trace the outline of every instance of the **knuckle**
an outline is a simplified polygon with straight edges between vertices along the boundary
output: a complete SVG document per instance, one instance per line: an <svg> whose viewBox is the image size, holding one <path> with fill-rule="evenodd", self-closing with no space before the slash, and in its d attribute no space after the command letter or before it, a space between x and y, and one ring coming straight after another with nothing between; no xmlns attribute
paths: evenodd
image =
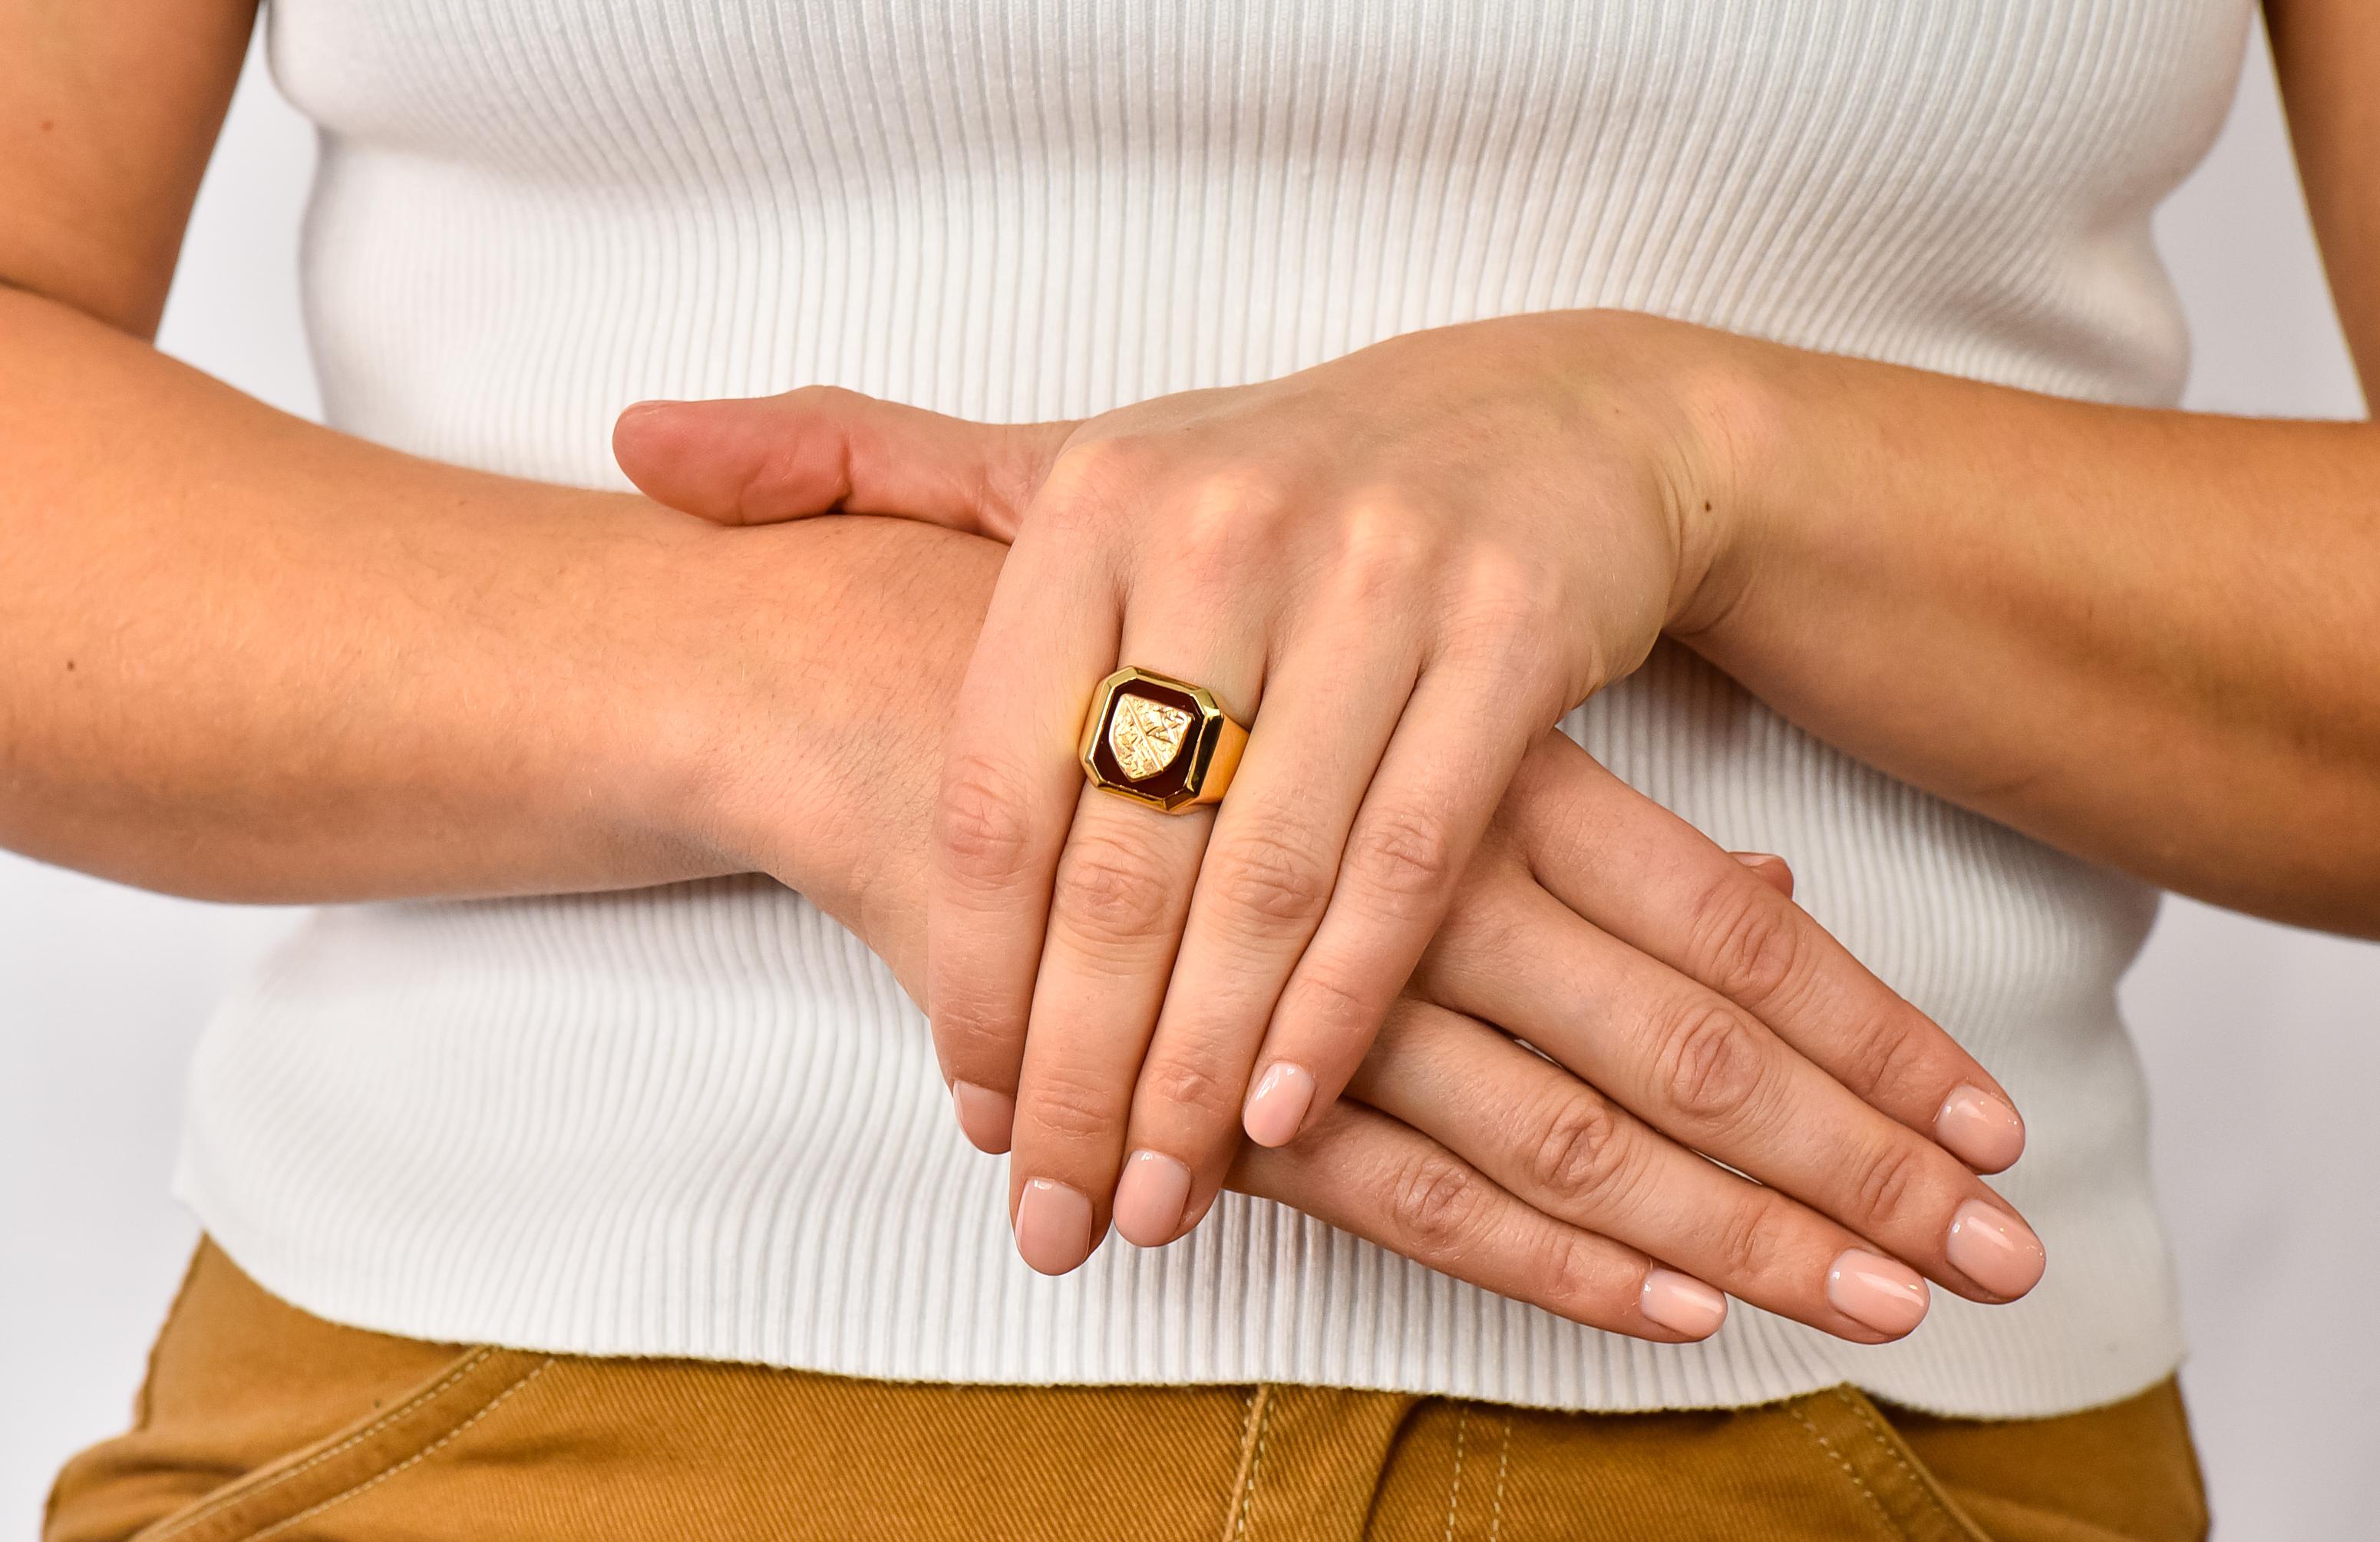
<svg viewBox="0 0 2380 1542"><path fill-rule="evenodd" d="M1756 880L1730 873L1706 888L1694 904L1690 924L1690 944L1699 975L1709 987L1755 1011L1771 1004L1796 977L1801 956L1796 929L1780 901L1758 887Z"/></svg>
<svg viewBox="0 0 2380 1542"><path fill-rule="evenodd" d="M1153 1061L1143 1069L1139 1095L1147 1103L1176 1118L1183 1113L1204 1116L1208 1122L1226 1121L1238 1104L1242 1077L1223 1075L1212 1063L1184 1056L1170 1056Z"/></svg>
<svg viewBox="0 0 2380 1542"><path fill-rule="evenodd" d="M1095 944L1116 944L1146 941L1165 928L1175 902L1161 862L1143 843L1112 830L1091 833L1078 833L1066 849L1053 894L1053 911L1081 939Z"/></svg>
<svg viewBox="0 0 2380 1542"><path fill-rule="evenodd" d="M1762 1081L1761 1050L1751 1027L1735 1011L1718 1002L1696 998L1672 1012L1658 1031L1657 1083L1678 1111L1709 1127L1741 1123L1753 1103Z"/></svg>
<svg viewBox="0 0 2380 1542"><path fill-rule="evenodd" d="M1390 1004L1371 992L1355 988L1336 976L1331 965L1299 967L1282 996L1276 1020L1293 1025L1299 1037L1331 1044L1363 1044L1376 1034Z"/></svg>
<svg viewBox="0 0 2380 1542"><path fill-rule="evenodd" d="M1375 497L1354 502L1342 509L1330 580L1354 608L1369 612L1419 592L1431 567L1434 545L1427 528L1406 506L1392 499Z"/></svg>
<svg viewBox="0 0 2380 1542"><path fill-rule="evenodd" d="M1078 1071L1061 1071L1037 1075L1026 1107L1020 1111L1020 1129L1029 1121L1034 1128L1072 1144L1111 1137L1118 1132L1119 1115L1114 1088L1094 1083Z"/></svg>
<svg viewBox="0 0 2380 1542"><path fill-rule="evenodd" d="M833 385L814 383L795 387L785 393L781 399L790 407L799 410L828 412L862 404L868 399L859 393Z"/></svg>
<svg viewBox="0 0 2380 1542"><path fill-rule="evenodd" d="M1846 1086L1864 1099L1877 1104L1905 1100L1915 1106L1937 1103L1957 1075L1942 1063L1937 1052L1948 1050L1947 1038L1936 1026L1909 1007L1881 1014L1851 1030L1840 1074Z"/></svg>
<svg viewBox="0 0 2380 1542"><path fill-rule="evenodd" d="M1259 827L1235 835L1209 856L1208 866L1216 894L1229 913L1262 923L1306 925L1318 920L1329 902L1334 875L1310 838L1294 835L1282 826Z"/></svg>
<svg viewBox="0 0 2380 1542"><path fill-rule="evenodd" d="M1879 1238L1905 1221L1924 1202L1928 1165L1924 1151L1912 1140L1891 1139L1859 1160L1855 1172L1852 1196L1857 1214L1849 1219L1855 1228L1872 1238Z"/></svg>
<svg viewBox="0 0 2380 1542"><path fill-rule="evenodd" d="M1047 515L1075 519L1092 516L1114 504L1120 492L1146 469L1147 455L1129 436L1111 436L1068 443L1052 459L1037 500Z"/></svg>
<svg viewBox="0 0 2380 1542"><path fill-rule="evenodd" d="M1398 1238L1427 1257L1441 1257L1462 1249L1475 1231L1487 1198L1476 1174L1448 1156L1433 1151L1404 1160L1391 1179L1387 1200L1389 1219Z"/></svg>
<svg viewBox="0 0 2380 1542"><path fill-rule="evenodd" d="M1546 1120L1530 1153L1527 1172L1538 1189L1572 1206L1583 1205L1608 1196L1626 1161L1621 1124L1608 1103L1589 1092L1565 1092Z"/></svg>
<svg viewBox="0 0 2380 1542"><path fill-rule="evenodd" d="M1271 542L1263 538L1286 501L1269 475L1250 467L1208 471L1194 478L1181 494L1172 518L1173 564L1194 582L1226 583L1252 562L1267 560Z"/></svg>
<svg viewBox="0 0 2380 1542"><path fill-rule="evenodd" d="M937 840L952 864L960 873L982 882L996 884L1019 877L1029 864L1033 844L1026 799L1018 779L1007 767L978 752L956 757L944 781L937 812Z"/></svg>
<svg viewBox="0 0 2380 1542"><path fill-rule="evenodd" d="M1609 1258L1599 1245L1585 1234L1556 1226L1540 1245L1530 1276L1536 1283L1536 1299L1601 1315L1613 1312Z"/></svg>
<svg viewBox="0 0 2380 1542"><path fill-rule="evenodd" d="M1712 1234L1712 1247L1722 1278L1740 1284L1765 1280L1776 1269L1790 1223L1787 1202L1767 1190L1749 1189L1742 1202L1729 1208Z"/></svg>
<svg viewBox="0 0 2380 1542"><path fill-rule="evenodd" d="M1183 524L1187 531L1215 530L1228 534L1239 534L1251 523L1268 522L1285 504L1284 490L1273 474L1259 466L1228 465L1204 470L1191 478L1181 504Z"/></svg>
<svg viewBox="0 0 2380 1542"><path fill-rule="evenodd" d="M1457 876L1454 835L1441 817L1406 804L1390 804L1368 813L1350 837L1346 867L1376 894L1395 902L1400 912L1445 893Z"/></svg>

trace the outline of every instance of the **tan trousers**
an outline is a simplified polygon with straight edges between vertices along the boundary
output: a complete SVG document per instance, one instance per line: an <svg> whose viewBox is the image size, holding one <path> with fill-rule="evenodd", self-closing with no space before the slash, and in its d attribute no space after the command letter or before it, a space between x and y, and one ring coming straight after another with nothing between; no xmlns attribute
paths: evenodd
<svg viewBox="0 0 2380 1542"><path fill-rule="evenodd" d="M585 1358L407 1340L326 1323L267 1294L211 1245L202 1246L155 1348L132 1430L76 1457L58 1477L47 1518L47 1542L226 1542L233 1538L611 1542L614 1538L1151 1539L1187 1542L1468 1542L1884 1539L1914 1542L2104 1542L2203 1537L2207 1519L2182 1408L2171 1383L2104 1410L2033 1422L1947 1421L1885 1408L1846 1387L1748 1410L1648 1415L1560 1415L1397 1394L1296 1387L1028 1388L897 1384L719 1364Z"/></svg>

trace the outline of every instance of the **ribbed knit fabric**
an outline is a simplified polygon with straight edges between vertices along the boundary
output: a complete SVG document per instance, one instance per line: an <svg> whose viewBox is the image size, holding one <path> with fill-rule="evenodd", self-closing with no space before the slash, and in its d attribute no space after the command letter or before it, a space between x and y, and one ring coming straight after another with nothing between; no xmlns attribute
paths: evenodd
<svg viewBox="0 0 2380 1542"><path fill-rule="evenodd" d="M322 127L323 159L304 254L309 313L331 420L412 451L522 474L610 486L609 419L637 397L758 393L821 381L983 419L1075 416L1161 392L1271 376L1402 331L1500 312L1609 304L2095 400L2171 402L2187 352L2147 216L2210 142L2229 99L2246 32L2246 0L273 0L272 54L283 89ZM1191 1239L1149 1254L1112 1242L1075 1275L1044 1281L1012 1256L1002 1169L957 1135L920 1019L862 946L790 892L754 879L607 896L325 910L221 1012L199 1056L180 1188L227 1250L269 1288L325 1317L411 1335L579 1352L731 1358L868 1376L990 1381L1295 1381L1610 1409L1760 1402L1848 1379L1914 1406L1974 1415L2039 1414L2113 1400L2160 1378L2179 1357L2175 1301L2146 1179L2143 1087L2113 996L2153 913L2153 895L1853 763L1781 722L1694 660L1668 650L1567 724L1612 768L1730 846L1783 852L1812 913L2003 1077L2029 1117L2031 1149L2003 1184L2046 1240L2049 1275L2022 1305L1985 1309L1946 1296L1905 1343L1858 1349L1742 1306L1709 1344L1658 1348L1590 1331L1433 1275L1289 1211L1231 1196Z"/></svg>

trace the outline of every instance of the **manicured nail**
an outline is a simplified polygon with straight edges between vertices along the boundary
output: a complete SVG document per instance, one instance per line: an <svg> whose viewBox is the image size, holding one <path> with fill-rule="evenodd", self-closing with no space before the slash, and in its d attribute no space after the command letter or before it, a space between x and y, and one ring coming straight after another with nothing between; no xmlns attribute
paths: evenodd
<svg viewBox="0 0 2380 1542"><path fill-rule="evenodd" d="M1315 1083L1311 1075L1300 1066L1285 1062L1276 1062L1262 1074L1244 1110L1244 1126L1248 1136L1261 1146L1276 1147L1289 1143L1297 1134L1315 1095Z"/></svg>
<svg viewBox="0 0 2380 1542"><path fill-rule="evenodd" d="M1647 1319L1693 1339L1704 1339L1717 1330L1725 1319L1728 1301L1722 1293L1700 1281L1666 1269L1656 1268L1649 1271L1640 1292L1640 1310Z"/></svg>
<svg viewBox="0 0 2380 1542"><path fill-rule="evenodd" d="M1779 889L1789 900L1793 894L1794 880L1791 868L1782 857L1772 854L1754 852L1730 852L1730 856Z"/></svg>
<svg viewBox="0 0 2380 1542"><path fill-rule="evenodd" d="M1018 1204L1014 1229L1018 1252L1028 1265L1043 1274L1061 1275L1081 1265L1092 1249L1090 1202L1074 1187L1050 1180L1035 1179L1026 1182Z"/></svg>
<svg viewBox="0 0 2380 1542"><path fill-rule="evenodd" d="M1923 1278L1898 1262L1862 1249L1851 1249L1839 1256L1828 1272L1827 1293L1829 1302L1838 1310L1878 1332L1897 1337L1912 1330L1925 1317L1930 1299Z"/></svg>
<svg viewBox="0 0 2380 1542"><path fill-rule="evenodd" d="M1013 1097L967 1082L955 1080L950 1085L958 1123L968 1139L981 1150L990 1154L1001 1154L1010 1150L1015 1108Z"/></svg>
<svg viewBox="0 0 2380 1542"><path fill-rule="evenodd" d="M1145 1149L1136 1151L1129 1158L1114 1196L1114 1219L1117 1232L1137 1246L1155 1247L1172 1241L1180 1232L1193 1178L1185 1164L1164 1153Z"/></svg>
<svg viewBox="0 0 2380 1542"><path fill-rule="evenodd" d="M2023 1294L2038 1282L2046 1268L2046 1252L2034 1233L2012 1216L1983 1201L1971 1199L1961 1204L1954 1215L1946 1249L1949 1263L1974 1281L1999 1296L2013 1298Z"/></svg>
<svg viewBox="0 0 2380 1542"><path fill-rule="evenodd" d="M1948 1096L1935 1119L1937 1142L1980 1173L1998 1172L2012 1164L2022 1153L2026 1139L2022 1119L2004 1099L1975 1086L1961 1084Z"/></svg>

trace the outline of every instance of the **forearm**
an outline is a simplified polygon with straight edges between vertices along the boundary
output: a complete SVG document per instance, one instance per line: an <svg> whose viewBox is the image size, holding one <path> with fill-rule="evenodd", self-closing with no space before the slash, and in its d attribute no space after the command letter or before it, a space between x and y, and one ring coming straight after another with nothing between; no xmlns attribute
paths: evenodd
<svg viewBox="0 0 2380 1542"><path fill-rule="evenodd" d="M0 501L0 843L44 859L171 892L256 901L565 891L669 881L743 866L701 824L734 707L766 697L774 727L763 752L786 780L820 779L798 708L808 661L832 657L838 596L871 579L889 534L794 528L726 550L737 539L632 496L572 490L477 473L402 455L282 416L61 306L0 289L0 451L10 466ZM791 830L780 848L790 863L808 849Z"/></svg>
<svg viewBox="0 0 2380 1542"><path fill-rule="evenodd" d="M2380 934L2380 440L2368 425L2250 420L2077 403L1890 367L1729 339L1718 345L1739 390L1724 391L1729 471L1717 515L1729 533L1675 632L1788 717L1864 760L2062 847L2219 903L2327 929Z"/></svg>

